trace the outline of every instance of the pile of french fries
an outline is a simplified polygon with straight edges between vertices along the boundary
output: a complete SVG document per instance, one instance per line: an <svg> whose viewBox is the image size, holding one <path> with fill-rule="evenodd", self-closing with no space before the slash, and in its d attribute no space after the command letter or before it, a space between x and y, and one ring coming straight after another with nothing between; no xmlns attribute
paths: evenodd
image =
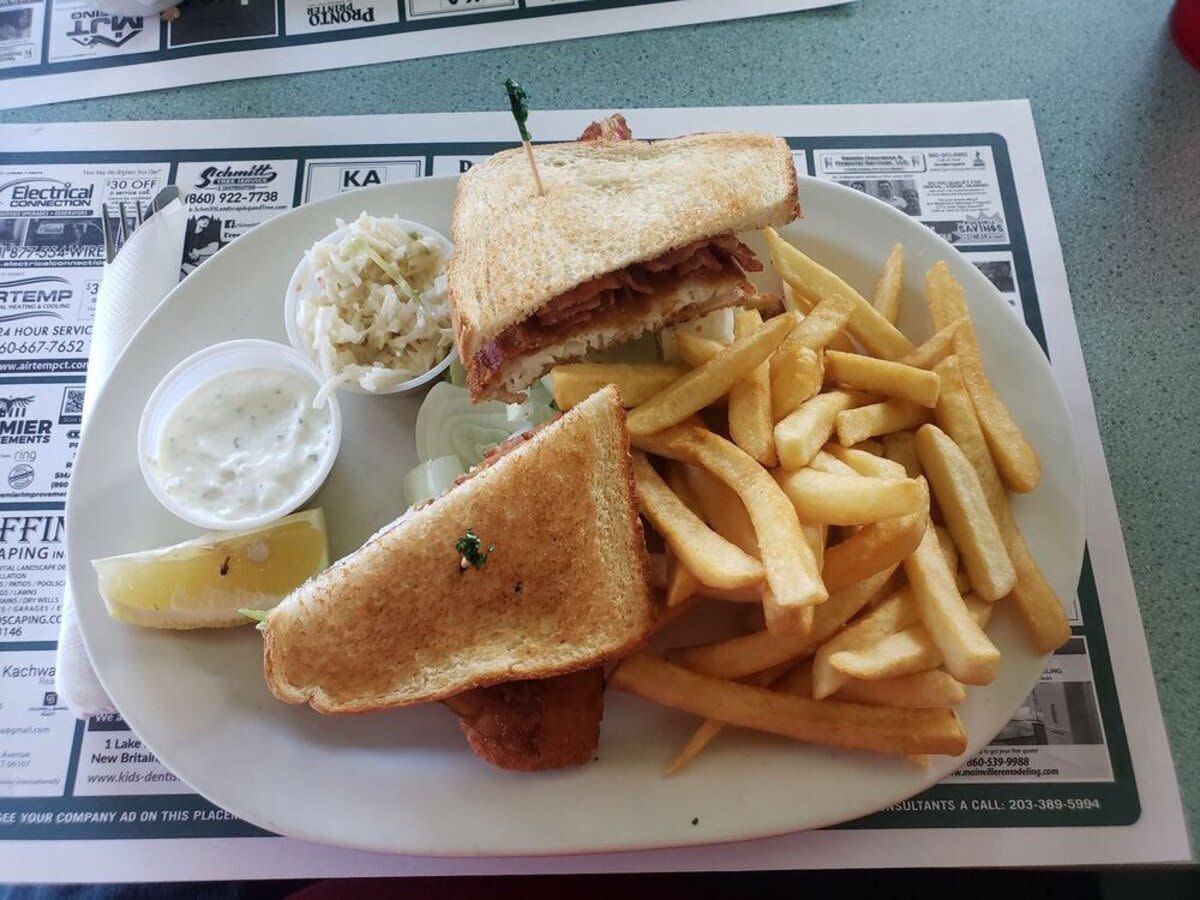
<svg viewBox="0 0 1200 900"><path fill-rule="evenodd" d="M996 673L1001 654L985 631L995 603L1014 603L1038 652L1057 649L1071 634L1062 606L1031 555L1010 511L1008 491L1031 492L1041 478L1038 457L987 379L961 286L941 261L926 272L925 295L935 333L917 347L896 327L904 270L903 246L897 244L885 264L871 301L769 229L764 233L785 294L774 315L768 302L735 312L733 340L726 344L678 327L672 336L686 365L561 364L550 373L556 404L565 410L607 383L617 384L628 407L637 493L643 516L666 546L664 625L687 611L699 597L761 606L752 630L715 643L672 649L665 658L644 651L619 663L609 682L618 689L705 719L666 771L677 772L729 724L811 743L901 755L922 763L929 754L962 755L968 743L955 709L970 686L987 685Z"/></svg>

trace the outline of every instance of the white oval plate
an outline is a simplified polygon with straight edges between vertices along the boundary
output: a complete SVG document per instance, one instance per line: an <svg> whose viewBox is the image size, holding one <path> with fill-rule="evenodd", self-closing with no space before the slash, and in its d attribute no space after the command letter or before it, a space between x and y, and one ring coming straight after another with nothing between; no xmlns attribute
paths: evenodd
<svg viewBox="0 0 1200 900"><path fill-rule="evenodd" d="M448 233L454 179L425 179L350 193L284 213L224 248L174 290L132 341L95 402L78 454L67 507L69 574L87 647L106 689L134 730L169 768L208 799L254 824L286 835L362 849L445 856L571 853L670 846L744 839L844 822L904 800L951 773L963 760L935 757L926 770L890 758L797 745L748 733L726 733L682 774L665 779L661 769L697 725L694 718L609 692L597 761L576 770L514 775L493 770L472 755L452 714L438 705L357 716L329 717L276 702L263 682L259 633L254 630L168 633L126 626L107 618L89 560L169 544L197 533L157 504L139 474L136 452L137 419L155 383L181 359L208 344L243 336L285 341L280 309L291 272L304 248L330 231L335 217L400 214ZM803 219L783 232L867 294L893 242L904 241L907 257L903 326L911 336L929 333L920 291L924 270L944 258L966 289L990 375L1042 457L1044 477L1035 493L1015 499L1016 514L1047 577L1064 598L1073 596L1083 554L1082 483L1065 406L1045 358L1023 325L985 278L948 244L902 213L848 188L802 178ZM346 553L403 510L401 479L415 462L412 433L419 397L366 397L342 392L344 439L338 462L316 501L326 509L334 559ZM1043 667L1014 618L1001 610L991 630L1005 657L994 684L971 692L961 711L973 754L998 732L1035 683Z"/></svg>

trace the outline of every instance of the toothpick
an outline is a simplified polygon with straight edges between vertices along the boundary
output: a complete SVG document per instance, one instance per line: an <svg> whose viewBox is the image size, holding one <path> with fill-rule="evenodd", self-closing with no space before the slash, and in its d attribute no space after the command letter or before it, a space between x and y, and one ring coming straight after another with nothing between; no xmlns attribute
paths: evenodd
<svg viewBox="0 0 1200 900"><path fill-rule="evenodd" d="M506 91L508 95L513 116L517 124L523 147L530 166L539 196L544 195L545 191L536 163L532 149L531 136L526 126L528 115L527 94L520 84L511 78L505 80Z"/></svg>

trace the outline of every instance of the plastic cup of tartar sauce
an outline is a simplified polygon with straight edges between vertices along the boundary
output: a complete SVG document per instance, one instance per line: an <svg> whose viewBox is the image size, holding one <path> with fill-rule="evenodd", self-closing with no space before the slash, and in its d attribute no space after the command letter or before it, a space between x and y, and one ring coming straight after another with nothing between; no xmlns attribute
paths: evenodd
<svg viewBox="0 0 1200 900"><path fill-rule="evenodd" d="M318 292L314 275L308 263L307 250L293 272L284 299L284 322L287 335L293 348L320 370L312 346L312 335L303 333L297 315L301 295ZM347 381L338 385L338 390L365 395L405 394L419 390L443 375L457 355L453 343L444 357L429 370L406 381L384 389L368 390L355 381ZM396 217L378 216L393 221L406 232L415 232L439 248L448 260L453 250L453 244L440 232L422 223ZM321 239L317 244L338 244L353 230L354 222L348 222Z"/></svg>
<svg viewBox="0 0 1200 900"><path fill-rule="evenodd" d="M161 380L148 399L140 421L138 437L139 466L150 490L166 509L187 522L207 530L246 530L261 527L296 510L314 495L330 473L341 444L342 420L336 396L329 396L321 408L313 410L311 402L321 383L320 373L301 354L284 344L258 339L241 339L211 345L184 359Z"/></svg>

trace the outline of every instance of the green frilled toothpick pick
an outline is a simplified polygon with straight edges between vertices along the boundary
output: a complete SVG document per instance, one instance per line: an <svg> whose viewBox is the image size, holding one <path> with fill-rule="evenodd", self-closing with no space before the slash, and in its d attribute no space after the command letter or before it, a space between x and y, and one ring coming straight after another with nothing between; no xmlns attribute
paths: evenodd
<svg viewBox="0 0 1200 900"><path fill-rule="evenodd" d="M520 84L511 78L505 80L505 86L510 103L513 116L516 122L528 162L529 162L539 195L544 195L545 192L532 150L531 137L526 125L528 114L527 94Z"/></svg>

